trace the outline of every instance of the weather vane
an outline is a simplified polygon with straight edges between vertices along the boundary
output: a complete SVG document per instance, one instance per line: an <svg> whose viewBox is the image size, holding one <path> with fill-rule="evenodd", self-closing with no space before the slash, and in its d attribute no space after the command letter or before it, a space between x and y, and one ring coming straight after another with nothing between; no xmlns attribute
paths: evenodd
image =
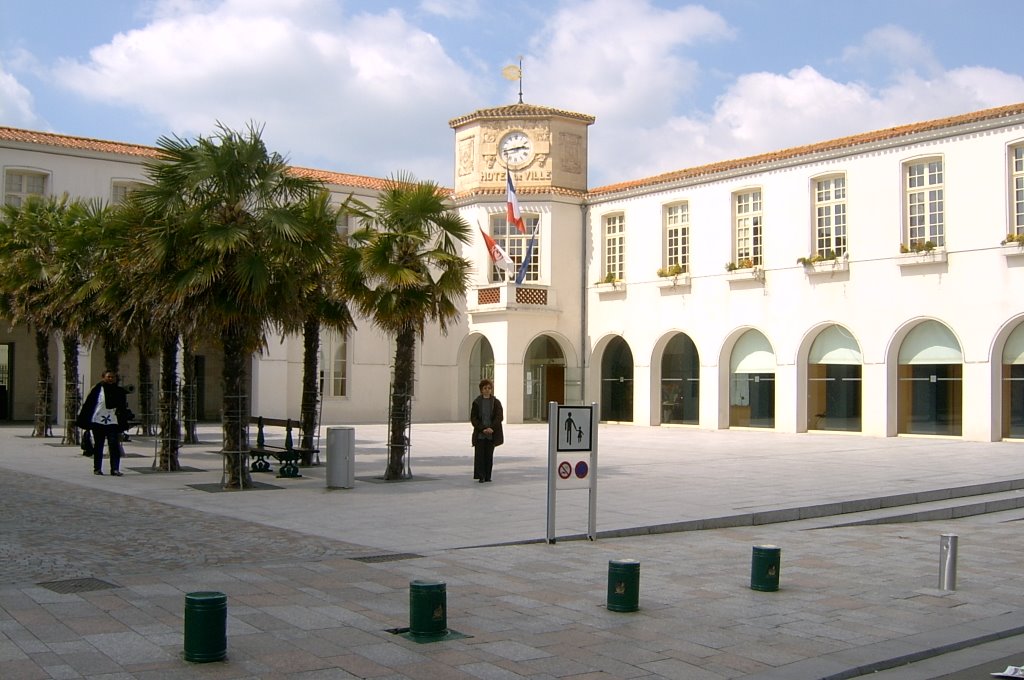
<svg viewBox="0 0 1024 680"><path fill-rule="evenodd" d="M518 66L514 65L509 65L503 68L502 75L509 80L519 80L518 104L523 104L522 79L522 54L518 58L519 62Z"/></svg>

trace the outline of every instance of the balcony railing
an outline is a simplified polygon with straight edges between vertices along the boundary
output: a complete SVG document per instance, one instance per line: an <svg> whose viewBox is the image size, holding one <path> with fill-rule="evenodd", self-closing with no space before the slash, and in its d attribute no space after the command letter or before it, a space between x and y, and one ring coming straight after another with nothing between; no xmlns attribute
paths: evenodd
<svg viewBox="0 0 1024 680"><path fill-rule="evenodd" d="M470 291L467 297L468 311L472 313L494 312L516 310L538 311L555 309L555 292L546 286L532 285L517 286L511 283L484 284Z"/></svg>

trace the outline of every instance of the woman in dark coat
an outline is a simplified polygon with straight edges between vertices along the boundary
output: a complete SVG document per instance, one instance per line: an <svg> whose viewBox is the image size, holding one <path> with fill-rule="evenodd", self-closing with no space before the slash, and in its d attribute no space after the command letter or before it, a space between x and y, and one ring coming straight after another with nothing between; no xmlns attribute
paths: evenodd
<svg viewBox="0 0 1024 680"><path fill-rule="evenodd" d="M128 415L127 392L117 384L116 375L113 371L108 370L103 373L101 381L94 386L86 398L76 420L78 427L92 431L93 437L93 460L94 474L102 475L103 448L105 442L110 452L110 474L114 476L123 476L119 469L121 456L121 435L127 429Z"/></svg>
<svg viewBox="0 0 1024 680"><path fill-rule="evenodd" d="M503 444L503 408L501 403L493 394L493 384L488 378L479 382L480 395L472 402L470 421L473 427L472 442L474 449L474 476L480 483L491 482L494 448Z"/></svg>

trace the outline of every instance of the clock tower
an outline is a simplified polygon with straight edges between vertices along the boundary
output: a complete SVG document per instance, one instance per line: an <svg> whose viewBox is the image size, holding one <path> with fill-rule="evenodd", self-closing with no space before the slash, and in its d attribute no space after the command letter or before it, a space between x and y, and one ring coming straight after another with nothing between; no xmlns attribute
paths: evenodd
<svg viewBox="0 0 1024 680"><path fill-rule="evenodd" d="M587 127L595 122L594 116L521 103L481 110L449 121L456 134L455 149L455 191L457 195L504 188L506 170L511 170L518 189L560 189L581 192L587 191Z"/></svg>
<svg viewBox="0 0 1024 680"><path fill-rule="evenodd" d="M587 178L588 128L596 119L590 115L520 103L477 111L448 122L455 132L455 163L454 204L470 226L473 239L462 252L474 265L466 298L466 341L463 346L464 370L460 376L461 401L468 404L476 394L480 378L493 379L497 395L504 403L506 423L537 422L547 419L547 402L582 403L585 308L580 299L587 293L582 283L588 256L584 226L588 182ZM512 176L525 232L508 223L507 176ZM503 249L511 262L506 269L496 266L489 254L488 239Z"/></svg>

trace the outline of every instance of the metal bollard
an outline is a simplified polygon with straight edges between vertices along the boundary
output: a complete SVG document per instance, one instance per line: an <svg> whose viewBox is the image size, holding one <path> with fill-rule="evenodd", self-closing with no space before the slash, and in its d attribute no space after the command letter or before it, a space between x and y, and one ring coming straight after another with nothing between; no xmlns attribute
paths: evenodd
<svg viewBox="0 0 1024 680"><path fill-rule="evenodd" d="M410 623L409 634L416 637L442 637L448 634L446 611L446 586L444 582L428 580L412 580L410 584Z"/></svg>
<svg viewBox="0 0 1024 680"><path fill-rule="evenodd" d="M224 660L226 654L226 606L227 596L220 592L203 591L186 594L184 616L184 659L189 662L204 663Z"/></svg>
<svg viewBox="0 0 1024 680"><path fill-rule="evenodd" d="M616 612L634 612L638 610L640 562L634 559L609 560L608 571L607 598L607 609Z"/></svg>
<svg viewBox="0 0 1024 680"><path fill-rule="evenodd" d="M754 590L769 592L777 591L779 587L781 549L773 545L759 545L753 547L750 588Z"/></svg>
<svg viewBox="0 0 1024 680"><path fill-rule="evenodd" d="M954 534L941 534L940 539L939 589L951 591L956 590L957 570L957 558L958 536Z"/></svg>

